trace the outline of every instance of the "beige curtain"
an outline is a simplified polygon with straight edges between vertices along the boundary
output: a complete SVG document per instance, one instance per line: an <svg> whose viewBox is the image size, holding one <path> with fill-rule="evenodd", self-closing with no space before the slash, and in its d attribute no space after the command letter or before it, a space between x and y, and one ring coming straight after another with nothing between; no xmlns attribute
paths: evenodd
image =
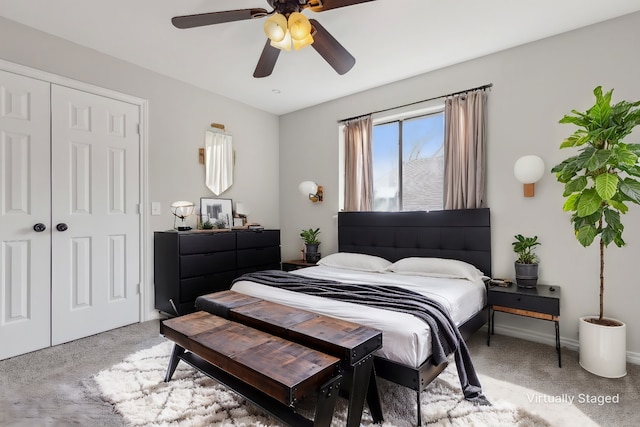
<svg viewBox="0 0 640 427"><path fill-rule="evenodd" d="M346 122L344 130L345 152L345 190L344 211L370 211L373 207L373 174L372 141L372 120L371 115L351 120Z"/></svg>
<svg viewBox="0 0 640 427"><path fill-rule="evenodd" d="M484 207L485 199L485 143L486 91L482 89L452 96L445 100L445 138L444 209L468 209Z"/></svg>

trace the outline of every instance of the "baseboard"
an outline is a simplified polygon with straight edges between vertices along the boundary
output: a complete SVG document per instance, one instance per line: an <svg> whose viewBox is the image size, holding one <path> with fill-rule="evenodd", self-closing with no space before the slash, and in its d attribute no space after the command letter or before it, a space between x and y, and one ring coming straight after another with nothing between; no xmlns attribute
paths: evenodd
<svg viewBox="0 0 640 427"><path fill-rule="evenodd" d="M555 335L553 334L541 333L521 328L514 327L506 325L501 325L495 324L495 333L498 334L526 340L548 345L555 347ZM561 346L574 351L579 351L579 344L578 340L566 338L560 337ZM626 356L627 362L635 364L640 364L640 353L627 351ZM486 334L486 325L483 328Z"/></svg>

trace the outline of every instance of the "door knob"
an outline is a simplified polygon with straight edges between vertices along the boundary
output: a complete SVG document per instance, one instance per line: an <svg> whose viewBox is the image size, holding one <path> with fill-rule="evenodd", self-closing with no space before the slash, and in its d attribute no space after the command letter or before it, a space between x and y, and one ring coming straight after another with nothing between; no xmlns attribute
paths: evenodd
<svg viewBox="0 0 640 427"><path fill-rule="evenodd" d="M68 228L67 224L63 223L60 223L56 225L56 229L61 232L63 232L67 230Z"/></svg>
<svg viewBox="0 0 640 427"><path fill-rule="evenodd" d="M46 226L42 223L38 223L34 225L33 228L36 232L42 232L46 230Z"/></svg>

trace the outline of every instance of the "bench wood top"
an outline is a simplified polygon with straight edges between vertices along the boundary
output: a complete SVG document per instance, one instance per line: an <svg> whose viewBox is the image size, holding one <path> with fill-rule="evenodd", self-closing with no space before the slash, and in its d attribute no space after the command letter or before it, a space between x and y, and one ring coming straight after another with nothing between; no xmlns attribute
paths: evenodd
<svg viewBox="0 0 640 427"><path fill-rule="evenodd" d="M167 320L162 323L162 333L177 344L199 356L203 359L258 389L286 405L293 405L304 396L316 392L320 387L339 373L339 359L302 345L254 328L205 312L197 312Z"/></svg>
<svg viewBox="0 0 640 427"><path fill-rule="evenodd" d="M356 364L376 350L382 347L382 334L379 330L351 322L272 302L233 291L222 291L198 297L196 301L196 308L269 332L273 334L311 347L340 358L352 366Z"/></svg>

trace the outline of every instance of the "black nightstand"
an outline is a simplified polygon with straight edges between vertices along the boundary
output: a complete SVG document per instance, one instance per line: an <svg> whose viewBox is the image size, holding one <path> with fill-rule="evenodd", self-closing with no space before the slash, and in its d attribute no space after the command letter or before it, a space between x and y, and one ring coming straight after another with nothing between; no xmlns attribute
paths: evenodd
<svg viewBox="0 0 640 427"><path fill-rule="evenodd" d="M310 263L303 260L288 260L282 262L282 270L285 271L292 271L297 269L314 266L318 265L315 263Z"/></svg>
<svg viewBox="0 0 640 427"><path fill-rule="evenodd" d="M508 287L490 286L488 289L488 305L489 309L487 345L490 346L490 337L494 332L494 316L496 311L519 315L544 320L555 322L555 331L556 347L559 367L561 367L561 355L559 331L560 303L560 287L556 286L538 285L534 288L519 288L515 283Z"/></svg>

